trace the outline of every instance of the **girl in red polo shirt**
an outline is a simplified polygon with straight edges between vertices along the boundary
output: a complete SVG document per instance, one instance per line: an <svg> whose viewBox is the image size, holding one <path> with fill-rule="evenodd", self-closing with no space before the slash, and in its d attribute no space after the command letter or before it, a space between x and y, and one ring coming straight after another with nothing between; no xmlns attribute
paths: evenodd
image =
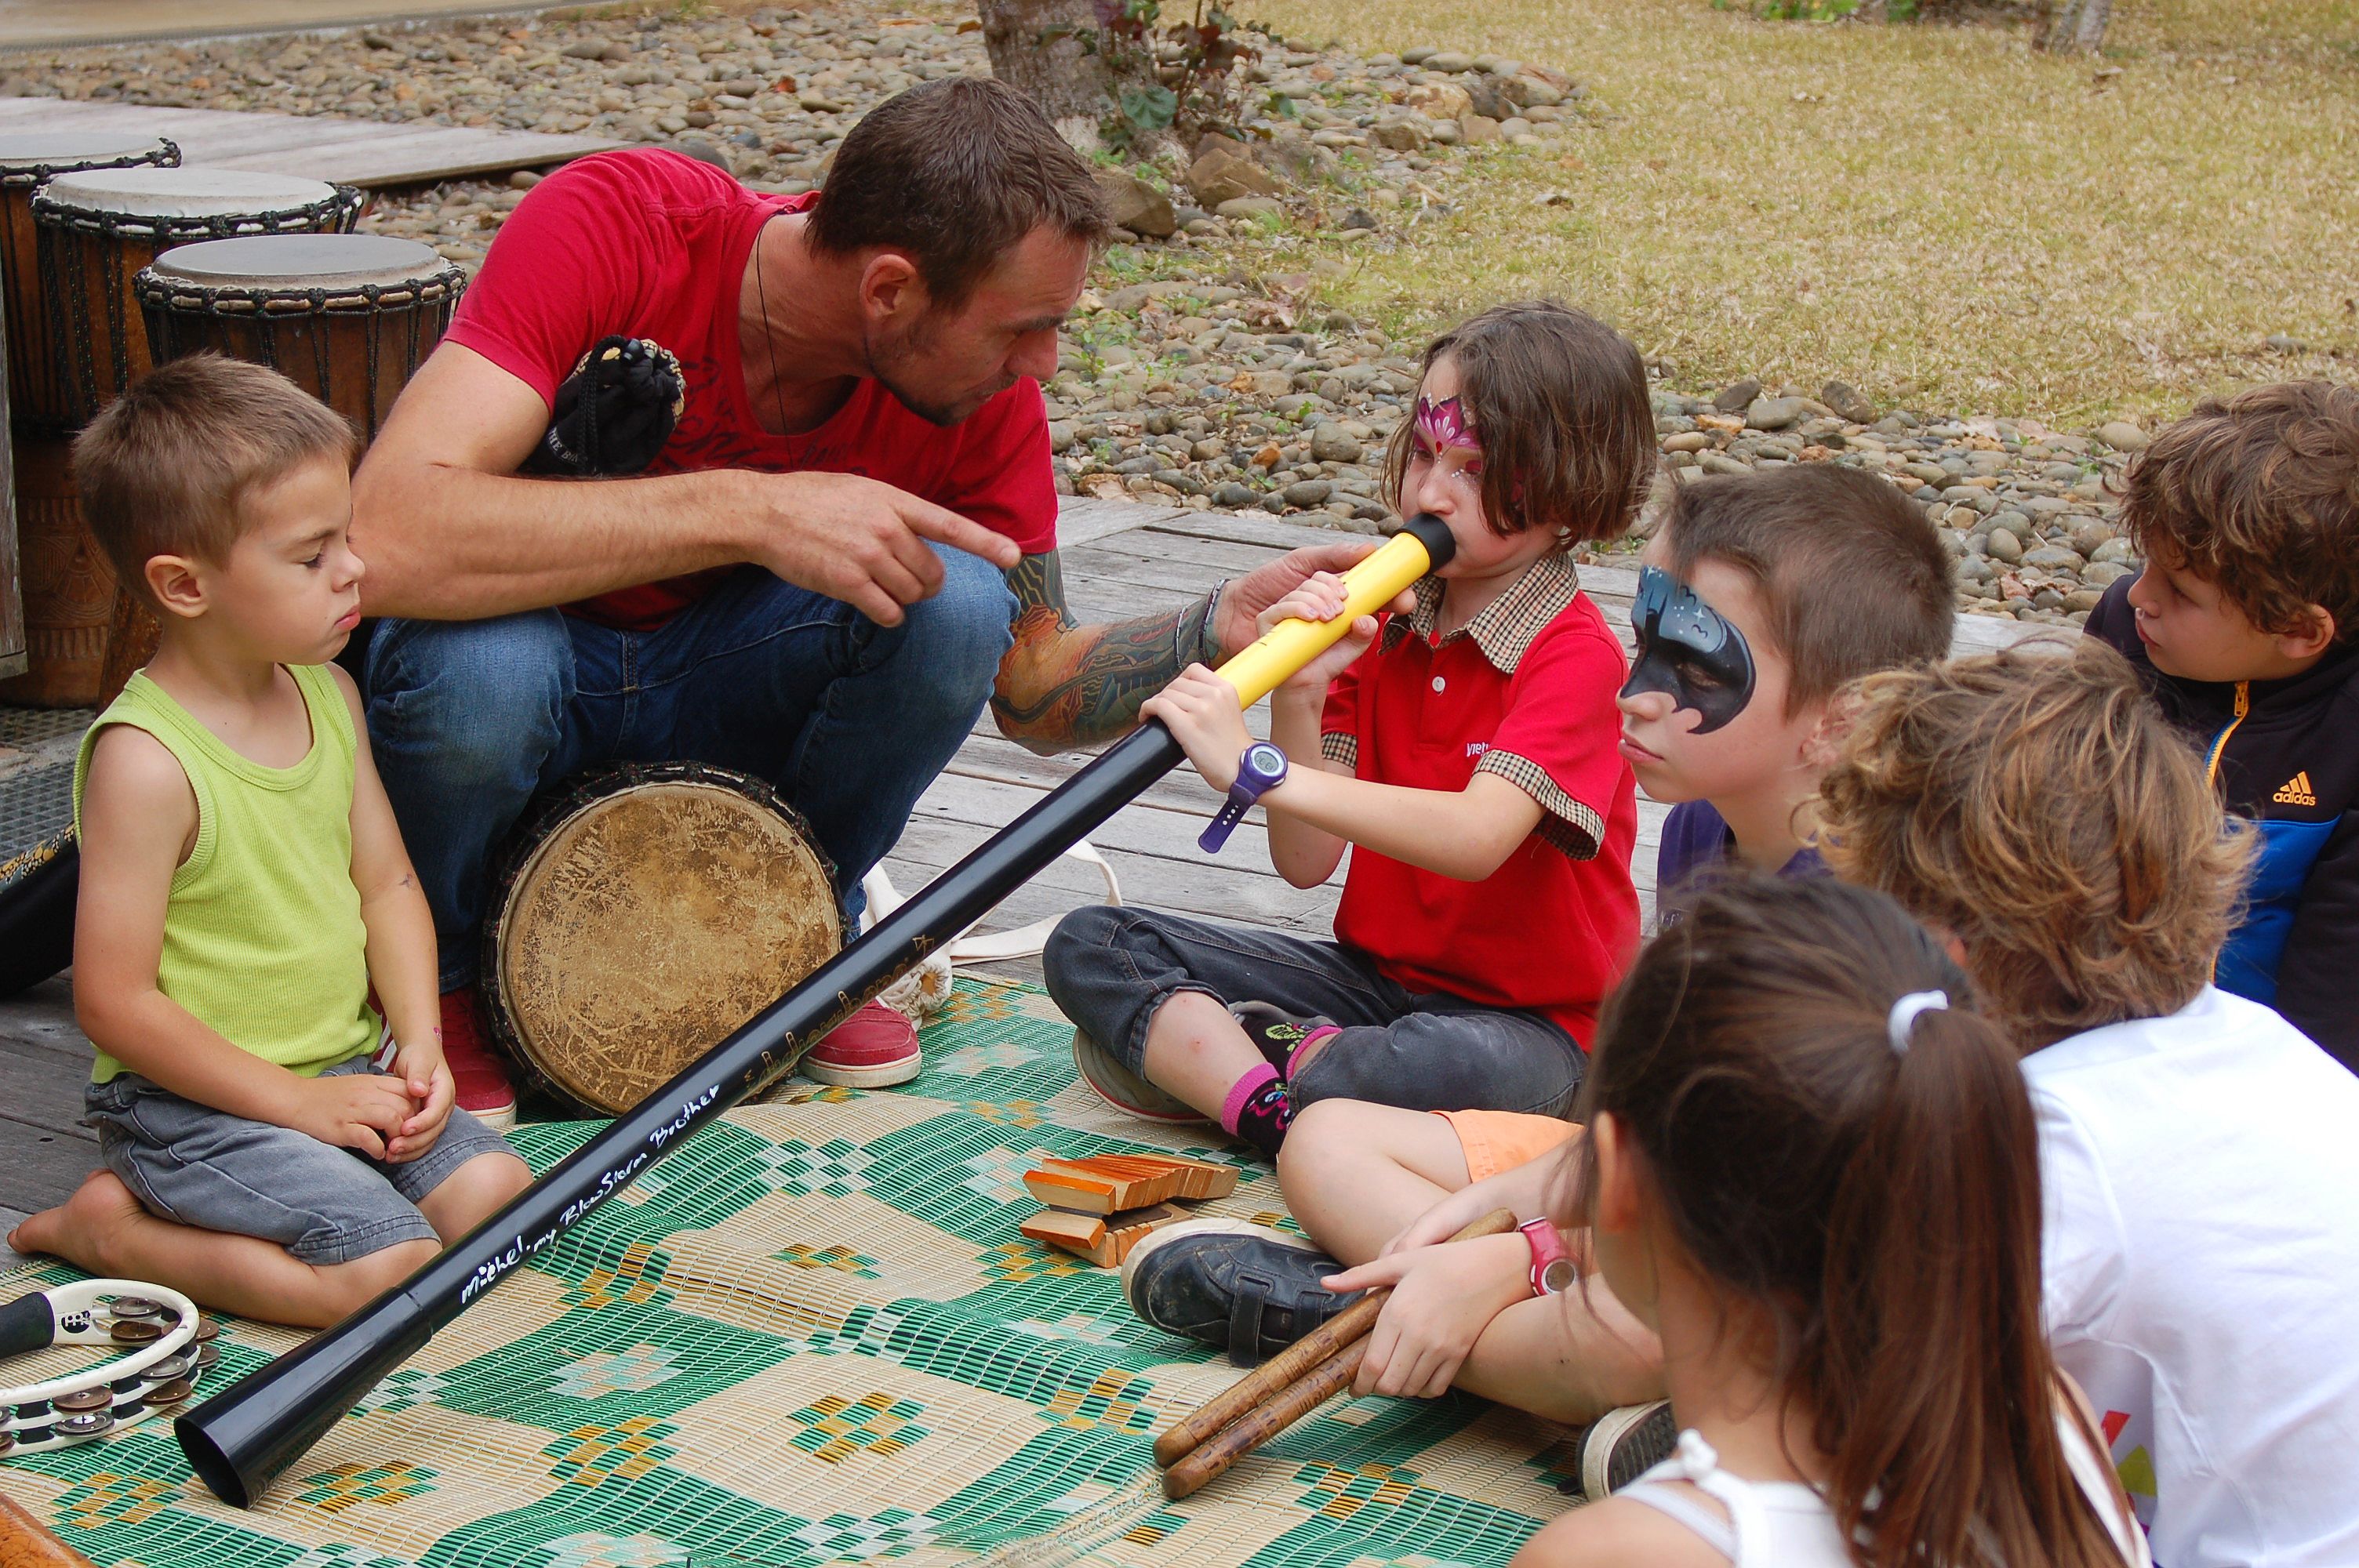
<svg viewBox="0 0 2359 1568"><path fill-rule="evenodd" d="M1343 1097L1426 1109L1494 1108L1560 1115L1578 1090L1598 1008L1636 951L1639 910L1628 867L1636 832L1635 779L1616 750L1625 654L1598 609L1579 589L1570 550L1624 532L1651 476L1657 455L1645 370L1634 347L1588 314L1531 301L1488 309L1431 344L1413 414L1393 440L1387 479L1399 510L1441 517L1458 546L1451 564L1417 586L1414 610L1367 619L1272 696L1272 748L1253 746L1234 688L1198 665L1149 702L1212 788L1266 808L1272 861L1298 887L1321 883L1354 846L1332 942L1316 942L1129 908L1084 908L1062 921L1045 954L1048 987L1078 1030L1075 1052L1085 1078L1119 1107L1155 1119L1211 1118L1275 1158L1296 1104ZM1316 578L1264 618L1332 619L1344 604L1339 579Z"/></svg>

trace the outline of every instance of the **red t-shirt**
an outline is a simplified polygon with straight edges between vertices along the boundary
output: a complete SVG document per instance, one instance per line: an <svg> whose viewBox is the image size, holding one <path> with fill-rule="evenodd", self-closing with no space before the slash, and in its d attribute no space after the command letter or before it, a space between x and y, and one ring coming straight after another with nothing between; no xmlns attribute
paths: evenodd
<svg viewBox="0 0 2359 1568"><path fill-rule="evenodd" d="M876 381L863 378L842 407L811 432L780 438L761 429L747 397L739 352L739 301L745 264L761 225L776 213L803 211L816 198L756 194L716 168L667 150L636 149L592 156L564 167L536 186L506 222L446 334L528 384L547 403L596 341L616 332L653 340L678 356L685 380L685 406L669 442L647 471L650 475L723 469L856 473L892 484L1012 538L1027 555L1054 548L1057 508L1044 406L1037 383L1022 378L957 426L943 429L910 412ZM655 627L701 595L721 573L704 573L622 589L567 608L595 622L637 631Z"/></svg>
<svg viewBox="0 0 2359 1568"><path fill-rule="evenodd" d="M1477 770L1498 773L1542 801L1543 823L1487 879L1476 883L1422 871L1355 845L1335 924L1337 940L1371 955L1386 976L1414 990L1441 990L1487 1005L1536 1011L1565 1028L1586 1049L1593 1041L1599 1006L1627 968L1638 945L1639 909L1629 868L1636 832L1634 773L1617 752L1621 723L1614 700L1627 672L1623 650L1593 601L1576 592L1527 642L1478 616L1475 627L1512 668L1503 672L1474 634L1455 635L1438 645L1389 615L1376 645L1331 686L1322 717L1322 746L1365 779L1415 788L1461 793Z"/></svg>

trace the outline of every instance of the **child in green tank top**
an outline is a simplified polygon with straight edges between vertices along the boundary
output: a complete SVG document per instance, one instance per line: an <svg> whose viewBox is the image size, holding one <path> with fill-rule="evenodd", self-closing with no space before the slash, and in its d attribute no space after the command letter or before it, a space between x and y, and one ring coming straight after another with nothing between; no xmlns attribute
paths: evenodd
<svg viewBox="0 0 2359 1568"><path fill-rule="evenodd" d="M9 1238L19 1250L52 1252L98 1274L153 1281L237 1314L303 1325L327 1325L405 1277L523 1189L529 1173L496 1133L457 1108L440 1038L434 927L366 745L356 689L330 662L358 623L363 564L350 547L352 431L342 418L271 370L205 354L163 365L108 408L75 443L74 466L85 517L122 578L156 611L163 628L157 654L84 737L74 778L82 860L73 974L77 1016L98 1051L85 1107L105 1162L65 1205L26 1219Z"/></svg>

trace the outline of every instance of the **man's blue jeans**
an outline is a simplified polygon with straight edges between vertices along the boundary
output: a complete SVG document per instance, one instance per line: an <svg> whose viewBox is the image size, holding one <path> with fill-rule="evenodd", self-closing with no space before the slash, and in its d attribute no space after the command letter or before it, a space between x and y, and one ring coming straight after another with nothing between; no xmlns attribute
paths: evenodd
<svg viewBox="0 0 2359 1568"><path fill-rule="evenodd" d="M805 816L836 868L848 917L861 911L860 880L896 843L918 798L951 759L983 708L1010 640L1016 601L1000 569L960 550L938 548L946 574L940 592L908 608L902 626L882 628L848 605L787 584L760 568L742 568L666 625L650 632L617 632L549 609L474 622L386 621L367 651L367 724L377 763L436 921L442 989L476 979L488 860L536 792L599 762L696 760L766 779Z"/></svg>

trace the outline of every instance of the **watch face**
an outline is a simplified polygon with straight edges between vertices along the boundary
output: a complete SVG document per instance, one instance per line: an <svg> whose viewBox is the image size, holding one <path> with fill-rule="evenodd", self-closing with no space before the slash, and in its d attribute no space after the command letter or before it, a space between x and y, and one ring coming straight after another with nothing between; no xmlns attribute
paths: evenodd
<svg viewBox="0 0 2359 1568"><path fill-rule="evenodd" d="M1266 742L1259 742L1249 748L1245 757L1245 768L1266 779L1274 779L1283 774L1288 765L1284 753L1277 748Z"/></svg>
<svg viewBox="0 0 2359 1568"><path fill-rule="evenodd" d="M1542 1289L1549 1293L1561 1293L1571 1289L1577 1281L1578 1271L1572 1260L1567 1257L1550 1260L1541 1276Z"/></svg>

